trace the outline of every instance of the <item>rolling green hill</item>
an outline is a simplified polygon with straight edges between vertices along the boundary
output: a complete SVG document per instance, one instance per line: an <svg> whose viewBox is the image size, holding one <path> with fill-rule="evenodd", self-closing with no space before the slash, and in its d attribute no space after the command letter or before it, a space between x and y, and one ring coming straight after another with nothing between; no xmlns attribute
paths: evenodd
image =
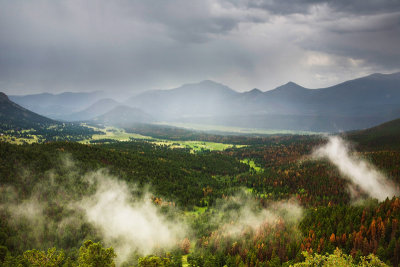
<svg viewBox="0 0 400 267"><path fill-rule="evenodd" d="M376 150L398 150L400 147L400 119L396 119L368 129L357 131L347 133L348 138L357 143L361 147Z"/></svg>

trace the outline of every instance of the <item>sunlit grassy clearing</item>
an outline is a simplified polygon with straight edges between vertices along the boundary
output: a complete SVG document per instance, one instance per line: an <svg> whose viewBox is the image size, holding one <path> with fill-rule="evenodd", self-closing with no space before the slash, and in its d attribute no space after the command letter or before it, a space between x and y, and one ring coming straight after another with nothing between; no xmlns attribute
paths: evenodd
<svg viewBox="0 0 400 267"><path fill-rule="evenodd" d="M217 151L221 151L233 147L244 147L244 145L238 145L201 141L175 141L155 138L134 133L127 133L124 129L113 127L108 127L102 128L91 126L84 124L80 124L83 126L93 129L93 130L102 132L105 134L95 134L90 138L78 142L84 144L90 144L94 140L99 140L108 139L118 141L129 141L133 139L145 140L150 143L158 145L163 145L167 146L171 148L183 148L190 149L192 153L197 152L204 150ZM33 132L29 136L33 138L22 138L14 137L10 135L3 134L0 138L1 141L7 142L15 144L21 144L28 143L30 144L38 142L41 136L35 135L33 130L24 130L24 134L25 133Z"/></svg>
<svg viewBox="0 0 400 267"><path fill-rule="evenodd" d="M190 211L185 211L185 215L200 215L207 211L208 207L202 207L194 206L192 210Z"/></svg>
<svg viewBox="0 0 400 267"><path fill-rule="evenodd" d="M265 170L261 167L256 165L256 164L253 160L249 159L244 159L242 160L241 161L241 162L249 165L251 169L253 169L255 172L260 173L264 171Z"/></svg>
<svg viewBox="0 0 400 267"><path fill-rule="evenodd" d="M0 136L0 141L19 145L27 143L28 144L38 143L38 138L39 136L34 135L30 135L28 136L33 138L20 138L4 134L3 134L1 135Z"/></svg>
<svg viewBox="0 0 400 267"><path fill-rule="evenodd" d="M183 255L182 258L182 267L188 267L189 265L187 259L188 255Z"/></svg>
<svg viewBox="0 0 400 267"><path fill-rule="evenodd" d="M97 134L93 135L91 139L86 139L79 142L84 144L88 144L93 140L110 139L118 141L129 141L133 138L134 139L153 139L150 137L145 136L138 134L132 133L128 133L122 129L113 127L100 128L92 126L85 125L81 125L92 129L96 131L100 131L104 133L105 134Z"/></svg>
<svg viewBox="0 0 400 267"><path fill-rule="evenodd" d="M104 132L104 134L97 134L93 135L91 139L87 139L79 142L85 144L89 144L91 140L96 140L109 139L119 141L129 141L132 139L145 139L149 142L158 145L163 145L167 146L171 148L185 148L189 149L194 152L197 152L203 150L217 151L221 151L234 146L233 144L228 144L211 142L199 141L174 141L154 138L133 133L128 133L124 130L119 128L113 127L100 128L91 126L83 125L94 130ZM238 147L243 147L243 145L235 145Z"/></svg>
<svg viewBox="0 0 400 267"><path fill-rule="evenodd" d="M159 145L164 145L168 146L172 148L187 148L195 152L196 152L204 150L217 151L221 151L234 146L237 147L242 147L245 145L238 145L219 143L212 142L198 141L175 141L165 140L155 139L155 141L148 141L150 142Z"/></svg>

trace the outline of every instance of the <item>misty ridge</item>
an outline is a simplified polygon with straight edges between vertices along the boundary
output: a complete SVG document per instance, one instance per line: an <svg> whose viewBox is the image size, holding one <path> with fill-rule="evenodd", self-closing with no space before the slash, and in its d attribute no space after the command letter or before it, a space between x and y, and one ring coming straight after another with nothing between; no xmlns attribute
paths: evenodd
<svg viewBox="0 0 400 267"><path fill-rule="evenodd" d="M100 92L88 93L66 93L57 95L45 94L18 96L10 96L11 100L22 106L40 114L57 120L76 121L91 121L116 126L130 126L135 123L153 123L157 122L186 123L280 130L288 130L326 132L338 132L366 128L400 117L400 93L398 89L400 85L400 73L392 74L374 74L354 80L347 81L331 87L316 89L308 89L291 82L266 92L256 89L245 92L237 92L222 84L208 80L199 83L187 84L175 89L147 91L131 97L128 92L120 101L114 100L112 95Z"/></svg>

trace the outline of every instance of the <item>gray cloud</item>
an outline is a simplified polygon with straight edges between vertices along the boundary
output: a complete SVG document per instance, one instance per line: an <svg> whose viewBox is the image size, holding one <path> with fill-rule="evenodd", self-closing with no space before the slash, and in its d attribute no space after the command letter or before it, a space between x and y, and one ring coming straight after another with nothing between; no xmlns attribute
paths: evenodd
<svg viewBox="0 0 400 267"><path fill-rule="evenodd" d="M399 11L400 9L400 5L398 1L394 0L384 0L380 1L372 0L355 0L351 1L345 0L288 0L284 1L276 0L260 0L256 1L244 0L231 0L232 3L253 8L259 8L267 10L276 14L287 14L302 13L300 14L309 13L314 8L320 6L328 6L336 12L341 12L351 14L375 14L383 12L383 13Z"/></svg>
<svg viewBox="0 0 400 267"><path fill-rule="evenodd" d="M320 87L374 72L393 72L399 70L400 53L398 48L400 44L400 5L398 1L319 1L303 0L299 1L199 0L192 1L178 0L162 1L158 0L136 1L121 0L113 1L52 1L48 0L28 1L12 1L0 0L0 90L10 94L18 93L102 90L117 91L130 91L174 87L184 83L212 79L226 84L237 90L248 90L254 87L267 90L291 80L309 87Z"/></svg>
<svg viewBox="0 0 400 267"><path fill-rule="evenodd" d="M374 0L356 0L352 1L340 0L339 1L335 0L328 0L327 3L334 8L339 11L346 12L352 14L372 14L383 13L400 12L400 3L396 0L382 0L378 1Z"/></svg>

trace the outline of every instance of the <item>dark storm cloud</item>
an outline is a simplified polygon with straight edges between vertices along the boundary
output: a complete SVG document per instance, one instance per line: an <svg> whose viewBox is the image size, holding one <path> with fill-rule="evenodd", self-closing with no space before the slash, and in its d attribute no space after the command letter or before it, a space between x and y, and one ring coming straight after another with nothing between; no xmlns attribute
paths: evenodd
<svg viewBox="0 0 400 267"><path fill-rule="evenodd" d="M340 14L333 20L318 21L314 23L314 28L318 34L314 34L308 39L302 41L299 45L307 49L355 59L363 60L367 64L371 66L376 65L390 69L399 69L400 53L399 47L400 41L400 12L389 12L391 13L376 14L365 16L348 16Z"/></svg>
<svg viewBox="0 0 400 267"><path fill-rule="evenodd" d="M393 12L400 11L400 5L398 0L326 0L288 0L284 1L280 0L261 0L257 1L245 0L231 0L232 3L241 6L246 6L250 8L261 8L277 14L309 13L312 8L316 6L326 5L333 9L336 12L343 12L351 14L376 14L382 12Z"/></svg>
<svg viewBox="0 0 400 267"><path fill-rule="evenodd" d="M351 14L372 14L383 13L400 12L400 5L399 1L395 0L355 0L351 1L341 0L331 0L326 2L337 11L347 12Z"/></svg>
<svg viewBox="0 0 400 267"><path fill-rule="evenodd" d="M323 86L377 71L388 72L399 70L400 54L400 6L399 1L375 1L371 0L339 1L217 0L157 0L135 1L122 0L112 1L52 1L48 0L28 1L17 0L13 1L0 0L0 89L12 94L45 91L55 92L88 90L129 91L174 87L183 83L211 79L222 82L239 90L247 90L256 87L266 90L291 80L313 87Z"/></svg>

